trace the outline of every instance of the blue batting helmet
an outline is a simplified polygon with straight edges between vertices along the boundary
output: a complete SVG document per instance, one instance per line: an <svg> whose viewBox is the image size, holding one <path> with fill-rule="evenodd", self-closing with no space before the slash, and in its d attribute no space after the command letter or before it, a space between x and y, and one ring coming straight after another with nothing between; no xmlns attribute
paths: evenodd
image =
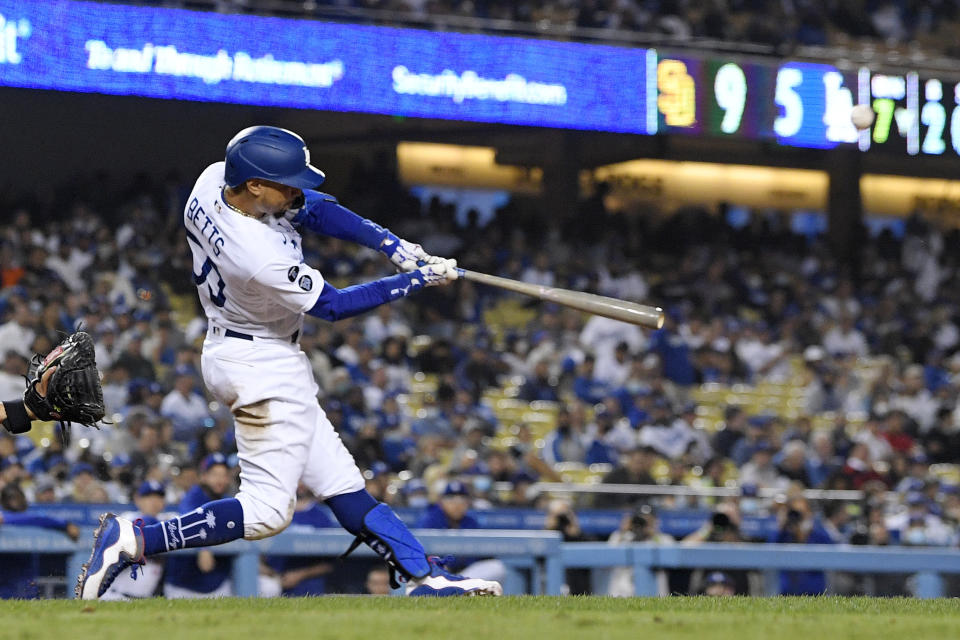
<svg viewBox="0 0 960 640"><path fill-rule="evenodd" d="M250 179L259 178L301 189L318 187L325 179L324 173L310 164L310 154L303 139L295 133L281 128L269 126L254 126L241 131L227 144L225 160L225 179L228 186L235 187Z"/></svg>

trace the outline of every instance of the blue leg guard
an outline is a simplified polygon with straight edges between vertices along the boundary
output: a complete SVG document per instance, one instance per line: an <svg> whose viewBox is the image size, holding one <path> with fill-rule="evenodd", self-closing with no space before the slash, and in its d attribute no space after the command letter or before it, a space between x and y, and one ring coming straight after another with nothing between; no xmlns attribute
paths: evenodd
<svg viewBox="0 0 960 640"><path fill-rule="evenodd" d="M381 556L392 568L408 580L425 577L432 572L424 548L387 504L380 503L363 517L363 526L354 543L342 557L352 552L361 542L365 543Z"/></svg>

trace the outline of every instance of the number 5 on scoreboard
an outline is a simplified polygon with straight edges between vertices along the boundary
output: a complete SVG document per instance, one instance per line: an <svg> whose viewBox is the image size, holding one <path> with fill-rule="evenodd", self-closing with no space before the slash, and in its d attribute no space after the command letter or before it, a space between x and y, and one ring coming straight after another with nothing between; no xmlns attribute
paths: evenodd
<svg viewBox="0 0 960 640"><path fill-rule="evenodd" d="M775 93L775 102L783 108L783 113L776 118L772 127L779 137L788 138L797 134L802 127L804 114L804 106L797 89L803 82L803 74L801 70L793 67L780 68L777 75Z"/></svg>

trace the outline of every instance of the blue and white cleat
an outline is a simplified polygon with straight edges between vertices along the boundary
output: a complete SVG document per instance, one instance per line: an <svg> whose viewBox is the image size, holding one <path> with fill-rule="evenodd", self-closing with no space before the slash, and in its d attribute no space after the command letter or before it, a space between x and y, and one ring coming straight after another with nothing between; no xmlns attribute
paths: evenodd
<svg viewBox="0 0 960 640"><path fill-rule="evenodd" d="M142 534L137 532L133 522L110 513L101 516L99 525L94 534L94 546L89 560L83 567L76 584L75 594L78 599L95 600L104 594L121 571L143 562L143 551L144 547Z"/></svg>
<svg viewBox="0 0 960 640"><path fill-rule="evenodd" d="M502 587L499 582L493 581L467 578L447 571L443 565L451 560L430 556L428 560L431 570L430 574L422 578L411 579L407 585L407 596L436 597L467 596L501 596L503 592Z"/></svg>

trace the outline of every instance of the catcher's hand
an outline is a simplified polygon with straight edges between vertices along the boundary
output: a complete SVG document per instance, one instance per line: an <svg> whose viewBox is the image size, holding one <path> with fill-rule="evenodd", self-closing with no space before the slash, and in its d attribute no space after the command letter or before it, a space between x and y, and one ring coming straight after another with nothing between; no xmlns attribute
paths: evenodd
<svg viewBox="0 0 960 640"><path fill-rule="evenodd" d="M39 355L34 356L28 375L29 381L24 396L24 403L28 411L38 420L57 420L67 423L75 422L89 426L93 426L104 417L105 411L102 390L96 364L92 338L85 332L77 332L68 337L42 359Z"/></svg>

